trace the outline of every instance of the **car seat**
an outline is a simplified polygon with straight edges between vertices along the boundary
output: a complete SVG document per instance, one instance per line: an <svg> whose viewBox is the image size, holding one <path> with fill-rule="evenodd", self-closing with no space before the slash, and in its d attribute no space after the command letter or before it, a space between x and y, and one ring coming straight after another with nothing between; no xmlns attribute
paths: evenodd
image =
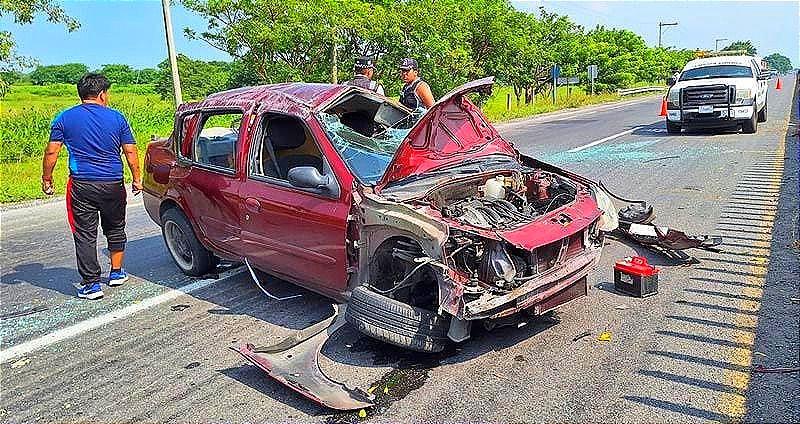
<svg viewBox="0 0 800 424"><path fill-rule="evenodd" d="M280 177L285 178L288 174L289 169L300 166L313 166L322 174L322 158L318 155L313 155L300 151L291 152L303 147L306 142L306 132L303 126L294 118L282 117L278 117L270 120L267 128L267 140L272 144L279 170Z"/></svg>

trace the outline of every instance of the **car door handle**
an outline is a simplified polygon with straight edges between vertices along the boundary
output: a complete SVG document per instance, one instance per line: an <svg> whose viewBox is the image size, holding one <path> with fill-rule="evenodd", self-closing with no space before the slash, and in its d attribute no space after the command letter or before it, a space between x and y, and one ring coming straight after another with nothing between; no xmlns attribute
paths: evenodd
<svg viewBox="0 0 800 424"><path fill-rule="evenodd" d="M259 213L261 210L261 205L259 200L255 198L249 197L245 199L245 205L246 209L250 211L255 213Z"/></svg>

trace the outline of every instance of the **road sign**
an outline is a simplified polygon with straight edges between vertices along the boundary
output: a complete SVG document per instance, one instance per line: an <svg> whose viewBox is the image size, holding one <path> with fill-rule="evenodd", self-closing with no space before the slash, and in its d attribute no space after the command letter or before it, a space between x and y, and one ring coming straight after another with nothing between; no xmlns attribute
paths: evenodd
<svg viewBox="0 0 800 424"><path fill-rule="evenodd" d="M593 80L597 78L598 73L598 69L597 65L589 65L587 68L588 76L590 80Z"/></svg>
<svg viewBox="0 0 800 424"><path fill-rule="evenodd" d="M557 84L560 85L574 84L578 84L581 82L580 81L579 77L560 77L558 78L557 79Z"/></svg>
<svg viewBox="0 0 800 424"><path fill-rule="evenodd" d="M560 75L560 68L558 65L554 65L551 70L551 76L553 80L557 79Z"/></svg>

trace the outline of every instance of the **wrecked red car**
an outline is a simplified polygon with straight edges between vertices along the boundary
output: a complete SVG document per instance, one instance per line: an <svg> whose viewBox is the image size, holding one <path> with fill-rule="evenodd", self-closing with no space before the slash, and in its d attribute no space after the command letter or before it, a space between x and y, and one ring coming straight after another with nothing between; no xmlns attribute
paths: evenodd
<svg viewBox="0 0 800 424"><path fill-rule="evenodd" d="M419 351L441 351L448 340L459 342L468 338L474 320L495 320L524 310L539 315L587 293L586 275L598 261L602 245L602 234L617 216L609 197L589 180L519 153L468 98L468 93L490 91L494 80L490 77L468 83L447 94L428 110L412 111L380 95L348 85L290 83L244 88L214 94L202 101L179 106L172 137L150 143L145 157L144 202L150 217L162 227L165 242L177 266L186 274L197 276L209 272L219 258L248 262L258 269L347 304L345 318L363 333L386 342Z"/></svg>

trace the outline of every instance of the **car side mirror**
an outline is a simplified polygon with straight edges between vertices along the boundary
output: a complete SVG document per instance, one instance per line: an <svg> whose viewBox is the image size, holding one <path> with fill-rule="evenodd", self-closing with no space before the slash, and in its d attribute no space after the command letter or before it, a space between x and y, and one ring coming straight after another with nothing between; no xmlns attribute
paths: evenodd
<svg viewBox="0 0 800 424"><path fill-rule="evenodd" d="M666 83L668 86L672 86L676 84L676 79L673 77L669 77L666 79Z"/></svg>
<svg viewBox="0 0 800 424"><path fill-rule="evenodd" d="M326 175L321 175L315 167L307 166L300 166L289 169L287 177L291 185L299 188L322 189L328 188L330 181L330 177Z"/></svg>

